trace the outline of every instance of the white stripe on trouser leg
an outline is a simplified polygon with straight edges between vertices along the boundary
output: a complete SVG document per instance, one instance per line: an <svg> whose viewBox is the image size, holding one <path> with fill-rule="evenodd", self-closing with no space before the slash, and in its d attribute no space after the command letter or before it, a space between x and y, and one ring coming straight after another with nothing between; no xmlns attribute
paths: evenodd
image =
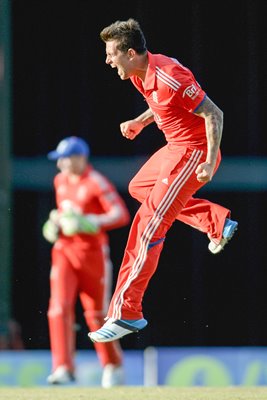
<svg viewBox="0 0 267 400"><path fill-rule="evenodd" d="M135 279L138 273L141 270L145 260L148 245L155 231L158 227L163 217L170 205L172 201L177 195L182 185L189 177L196 166L203 152L198 151L194 151L188 163L177 177L171 186L169 190L165 195L150 221L147 226L141 238L141 244L139 252L132 269L127 280L125 284L121 290L119 297L117 299L117 309L120 313L120 305L123 301L123 295L125 291L129 286L131 282ZM116 319L120 319L120 317L116 314ZM139 260L141 262L138 264ZM163 211L160 209L163 208Z"/></svg>
<svg viewBox="0 0 267 400"><path fill-rule="evenodd" d="M113 265L110 258L110 250L109 245L105 244L101 246L101 250L103 255L104 263L104 286L103 297L104 295L103 301L102 312L104 315L107 311L110 300L112 287L112 273Z"/></svg>
<svg viewBox="0 0 267 400"><path fill-rule="evenodd" d="M151 219L148 223L141 237L141 243L139 251L127 280L114 301L114 309L112 318L117 319L121 319L121 309L125 292L133 281L139 274L145 262L149 244L155 232L159 226L165 214L178 194L181 188L189 178L195 170L201 157L203 152L198 150L194 150L188 162L173 182L160 203Z"/></svg>

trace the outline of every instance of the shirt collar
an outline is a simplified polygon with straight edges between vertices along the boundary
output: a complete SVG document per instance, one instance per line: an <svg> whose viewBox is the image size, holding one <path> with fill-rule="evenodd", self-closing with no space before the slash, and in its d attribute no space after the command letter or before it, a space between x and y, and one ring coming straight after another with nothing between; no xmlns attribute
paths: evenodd
<svg viewBox="0 0 267 400"><path fill-rule="evenodd" d="M92 166L88 161L88 163L85 169L81 175L81 177L83 177L87 176L90 171L91 173L92 167Z"/></svg>
<svg viewBox="0 0 267 400"><path fill-rule="evenodd" d="M89 161L85 168L83 172L79 175L77 175L77 179L76 177L75 181L79 182L81 181L88 176L88 175L91 171L93 169L91 163L90 165ZM69 179L69 177L66 178Z"/></svg>

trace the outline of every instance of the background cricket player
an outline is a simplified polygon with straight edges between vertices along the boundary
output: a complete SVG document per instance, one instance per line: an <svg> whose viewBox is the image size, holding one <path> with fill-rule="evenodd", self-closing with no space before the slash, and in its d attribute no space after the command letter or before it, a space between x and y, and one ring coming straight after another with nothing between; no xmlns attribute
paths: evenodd
<svg viewBox="0 0 267 400"><path fill-rule="evenodd" d="M148 105L148 109L136 118L119 124L123 136L132 140L150 123L155 122L160 130L164 133L167 144L155 153L144 165L129 184L129 191L141 204L132 223L114 294L110 304L106 322L102 328L94 332L90 332L89 336L93 342L109 342L141 329L147 325L147 321L143 318L142 301L147 286L157 267L166 235L175 220L179 220L205 233L209 239L208 247L211 253L216 254L223 250L237 228L237 222L230 219L230 210L224 207L206 200L193 197L198 190L211 180L221 161L220 146L223 127L223 113L213 102L199 85L191 71L174 58L159 54L152 54L147 50L145 37L137 21L131 18L126 21L117 21L101 31L100 36L106 47L106 63L116 70L122 80L130 79L137 90L141 93ZM179 264L179 247L173 257Z"/></svg>
<svg viewBox="0 0 267 400"><path fill-rule="evenodd" d="M89 155L89 145L81 138L72 136L66 138L59 143L55 151L51 151L48 155L49 160L57 160L57 166L60 171L54 178L54 184L57 208L51 211L48 221L43 225L43 234L46 239L53 244L51 256L52 264L50 279L50 296L48 316L52 361L52 372L47 379L48 383L54 384L67 383L75 380L74 354L75 350L75 307L78 295L84 311L84 316L89 329L95 330L101 327L104 321L111 292L112 274L112 265L109 252L109 239L106 231L128 225L130 218L129 213L124 202L111 182L94 168L88 159ZM119 342L109 343L96 343L95 348L103 369L102 382L102 387L109 387L124 384L123 363L123 355Z"/></svg>

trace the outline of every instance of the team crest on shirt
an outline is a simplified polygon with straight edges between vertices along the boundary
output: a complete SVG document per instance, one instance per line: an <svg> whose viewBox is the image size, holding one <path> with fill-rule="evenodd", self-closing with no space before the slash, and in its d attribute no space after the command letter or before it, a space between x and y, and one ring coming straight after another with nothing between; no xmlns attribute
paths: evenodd
<svg viewBox="0 0 267 400"><path fill-rule="evenodd" d="M200 89L198 88L193 84L189 85L191 86L186 87L186 88L183 93L183 98L187 95L189 97L193 100L197 97L198 94Z"/></svg>
<svg viewBox="0 0 267 400"><path fill-rule="evenodd" d="M157 93L158 92L154 91L152 93L152 98L154 102L158 104L158 98Z"/></svg>

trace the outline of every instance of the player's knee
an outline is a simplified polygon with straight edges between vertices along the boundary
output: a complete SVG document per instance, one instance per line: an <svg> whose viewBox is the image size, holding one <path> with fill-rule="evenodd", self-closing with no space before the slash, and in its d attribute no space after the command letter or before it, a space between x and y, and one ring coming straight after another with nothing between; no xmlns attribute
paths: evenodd
<svg viewBox="0 0 267 400"><path fill-rule="evenodd" d="M130 194L133 198L136 198L136 193L134 181L132 179L128 185L128 190Z"/></svg>
<svg viewBox="0 0 267 400"><path fill-rule="evenodd" d="M84 312L84 316L86 321L88 325L93 326L97 326L101 327L105 321L104 319L106 315L107 314L100 310L85 310Z"/></svg>
<svg viewBox="0 0 267 400"><path fill-rule="evenodd" d="M47 315L49 318L53 318L53 317L69 315L72 311L71 305L68 303L62 303L50 301L48 310Z"/></svg>
<svg viewBox="0 0 267 400"><path fill-rule="evenodd" d="M143 197L144 197L141 192L141 188L136 184L134 179L132 179L129 184L128 186L128 190L131 196L132 197L139 201L141 203L142 203L144 199Z"/></svg>

